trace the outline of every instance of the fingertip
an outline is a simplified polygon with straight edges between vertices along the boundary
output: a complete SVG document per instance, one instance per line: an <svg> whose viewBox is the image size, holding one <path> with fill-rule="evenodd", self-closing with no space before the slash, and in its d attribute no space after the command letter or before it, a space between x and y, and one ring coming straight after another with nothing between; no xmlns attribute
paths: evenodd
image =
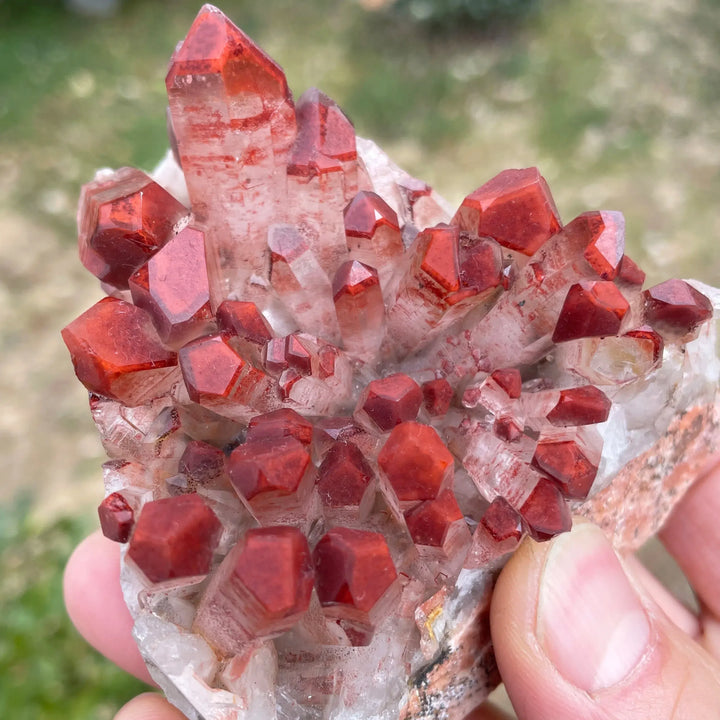
<svg viewBox="0 0 720 720"><path fill-rule="evenodd" d="M164 698L154 693L146 693L134 698L121 708L119 712L115 716L114 720L188 720L178 709L173 706Z"/></svg>
<svg viewBox="0 0 720 720"><path fill-rule="evenodd" d="M123 669L151 685L152 681L132 636L133 621L125 604L120 587L120 546L107 539L98 531L84 539L74 551L67 563L63 580L63 591L68 615L88 643Z"/></svg>

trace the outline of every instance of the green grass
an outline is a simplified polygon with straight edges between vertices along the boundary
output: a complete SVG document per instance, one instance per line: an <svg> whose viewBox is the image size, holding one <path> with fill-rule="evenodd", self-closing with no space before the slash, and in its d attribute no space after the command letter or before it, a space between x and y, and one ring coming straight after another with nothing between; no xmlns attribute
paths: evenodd
<svg viewBox="0 0 720 720"><path fill-rule="evenodd" d="M75 631L65 613L62 602L62 574L65 563L73 547L88 531L88 522L75 518L60 519L45 527L37 527L31 519L30 504L27 499L0 509L0 603L3 610L0 636L0 717L15 720L100 720L112 718L117 709L133 695L145 687L96 654Z"/></svg>

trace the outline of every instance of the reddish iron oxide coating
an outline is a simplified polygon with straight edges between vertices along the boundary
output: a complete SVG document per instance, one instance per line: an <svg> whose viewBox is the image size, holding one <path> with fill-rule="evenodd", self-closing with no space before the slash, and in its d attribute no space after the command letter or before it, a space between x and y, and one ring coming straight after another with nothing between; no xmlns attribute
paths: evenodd
<svg viewBox="0 0 720 720"><path fill-rule="evenodd" d="M128 278L172 237L174 226L189 213L187 209L165 190L139 170L124 168L115 174L115 182L96 181L84 186L79 213L79 246L81 260L86 267L101 280L121 289L128 288Z"/></svg>
<svg viewBox="0 0 720 720"><path fill-rule="evenodd" d="M251 419L249 424L246 438L248 442L258 440L278 440L288 437L293 437L307 447L311 444L313 437L313 424L308 420L295 411L289 408L281 408L281 409L262 414Z"/></svg>
<svg viewBox="0 0 720 720"><path fill-rule="evenodd" d="M231 481L236 491L250 501L258 495L271 492L281 495L289 495L296 492L310 464L310 456L301 443L293 437L271 438L249 441L235 448L228 458L227 467Z"/></svg>
<svg viewBox="0 0 720 720"><path fill-rule="evenodd" d="M377 271L373 268L360 262L355 260L351 260L344 263L339 267L333 280L332 286L333 298L336 304L342 296L346 296L355 297L364 293L375 287L379 287L379 281ZM382 295L380 299L382 302Z"/></svg>
<svg viewBox="0 0 720 720"><path fill-rule="evenodd" d="M645 302L645 320L652 325L662 325L680 333L690 333L697 329L699 325L708 320L712 317L713 308L709 299L686 282L678 279L671 279L642 292Z"/></svg>
<svg viewBox="0 0 720 720"><path fill-rule="evenodd" d="M190 440L184 450L178 465L178 472L186 475L199 485L204 486L217 479L224 472L225 457L222 450L202 441Z"/></svg>
<svg viewBox="0 0 720 720"><path fill-rule="evenodd" d="M605 280L612 280L618 275L619 269L624 253L624 220L621 214L616 212L609 212L593 211L579 216L587 219L587 223L591 236L584 252L584 256L588 263L598 276Z"/></svg>
<svg viewBox="0 0 720 720"><path fill-rule="evenodd" d="M481 517L480 522L490 535L497 542L501 542L510 538L518 540L522 537L523 532L522 519L518 513L502 496L498 496L490 504Z"/></svg>
<svg viewBox="0 0 720 720"><path fill-rule="evenodd" d="M558 485L565 496L574 499L583 499L587 497L598 470L597 466L591 463L577 444L570 440L561 441L545 440L539 440L533 459L533 464L552 478L557 481Z"/></svg>
<svg viewBox="0 0 720 720"><path fill-rule="evenodd" d="M101 529L104 536L111 540L122 543L127 542L134 524L134 513L132 508L120 493L116 492L107 496L99 505L98 512Z"/></svg>
<svg viewBox="0 0 720 720"><path fill-rule="evenodd" d="M646 276L645 272L628 256L624 255L620 263L618 274L618 279L623 282L627 283L631 285L642 286L645 280Z"/></svg>
<svg viewBox="0 0 720 720"><path fill-rule="evenodd" d="M422 392L418 384L407 375L399 373L370 382L361 401L361 407L381 431L388 431L403 422L415 419L423 399Z"/></svg>
<svg viewBox="0 0 720 720"><path fill-rule="evenodd" d="M218 308L216 315L220 329L228 333L249 341L259 346L263 345L272 339L273 334L269 324L253 302L248 302L229 300L224 300Z"/></svg>
<svg viewBox="0 0 720 720"><path fill-rule="evenodd" d="M497 241L502 246L529 256L534 254L546 240L559 231L561 227L559 215L546 183L536 168L505 170L465 198L451 223L482 237L489 237Z"/></svg>
<svg viewBox="0 0 720 720"><path fill-rule="evenodd" d="M335 102L315 88L311 88L300 97L296 104L296 111L298 126L298 136L288 164L288 174L309 177L342 170L342 162L353 160L357 157L355 134L352 124L340 109Z"/></svg>
<svg viewBox="0 0 720 720"><path fill-rule="evenodd" d="M439 547L443 545L449 529L452 524L463 519L463 515L452 490L448 489L438 495L437 499L425 501L404 513L405 520L413 542L417 545Z"/></svg>
<svg viewBox="0 0 720 720"><path fill-rule="evenodd" d="M600 390L594 386L588 385L575 388L561 390L558 402L552 410L548 413L547 418L550 423L557 426L578 426L604 422L608 417L612 403L610 399Z"/></svg>
<svg viewBox="0 0 720 720"><path fill-rule="evenodd" d="M285 356L285 350L286 342L285 338L273 338L267 344L265 350L265 358L264 365L269 374L278 375L288 368L288 363Z"/></svg>
<svg viewBox="0 0 720 720"><path fill-rule="evenodd" d="M321 604L325 606L338 604L351 606L365 613L370 612L380 598L396 579L397 573L385 539L381 533L338 527L332 529L321 538L313 553L316 579L316 588Z"/></svg>
<svg viewBox="0 0 720 720"><path fill-rule="evenodd" d="M303 613L309 606L313 585L312 559L306 538L299 529L288 526L274 526L248 530L241 542L243 547L235 562L231 581L241 583L262 606L263 621L283 619ZM262 627L255 627L257 634L264 634Z"/></svg>
<svg viewBox="0 0 720 720"><path fill-rule="evenodd" d="M373 472L367 461L360 450L352 443L337 441L331 447L319 468L318 475L317 488L323 504L333 507L337 507L359 505L368 486L373 477Z"/></svg>
<svg viewBox="0 0 720 720"><path fill-rule="evenodd" d="M452 475L454 464L453 457L433 427L414 422L404 422L393 429L378 457L378 463L400 501L427 500L435 499L441 491L448 478Z"/></svg>
<svg viewBox="0 0 720 720"><path fill-rule="evenodd" d="M617 335L623 318L629 308L629 304L615 284L609 281L585 281L571 285L566 297L552 337L553 342L557 343L587 337Z"/></svg>
<svg viewBox="0 0 720 720"><path fill-rule="evenodd" d="M446 294L456 292L460 287L458 260L459 231L455 226L440 225L426 230L419 234L416 240L420 258L420 270L437 284L441 293Z"/></svg>
<svg viewBox="0 0 720 720"><path fill-rule="evenodd" d="M522 506L519 511L528 529L529 534L537 541L544 541L571 529L572 521L570 511L560 491L552 481L545 478L541 478Z"/></svg>
<svg viewBox="0 0 720 720"><path fill-rule="evenodd" d="M191 399L201 404L219 399L237 399L241 401L244 396L253 391L262 373L249 365L229 344L228 339L222 335L213 335L195 340L181 348L178 354L180 366L187 389Z"/></svg>
<svg viewBox="0 0 720 720"><path fill-rule="evenodd" d="M379 195L370 191L362 191L357 193L344 209L343 213L346 236L350 238L358 237L363 238L371 238L380 226L387 226L400 233L399 224L397 214ZM348 247L353 250L354 244L348 241Z"/></svg>
<svg viewBox="0 0 720 720"><path fill-rule="evenodd" d="M174 95L183 95L187 86L196 78L195 82L208 83L219 80L223 85L228 96L236 96L246 92L261 96L263 100L263 107L258 109L258 114L247 119L249 125L252 119L256 122L270 111L278 101L291 97L283 70L261 50L240 30L221 13L213 8L205 6L198 14L184 41L173 57L166 81L166 86L171 100Z"/></svg>
<svg viewBox="0 0 720 720"><path fill-rule="evenodd" d="M523 434L523 427L520 427L514 418L510 416L501 416L496 418L493 424L493 431L496 436L507 442L513 442L519 439Z"/></svg>
<svg viewBox="0 0 720 720"><path fill-rule="evenodd" d="M310 351L304 345L299 337L294 334L286 336L285 349L285 358L289 366L302 374L309 374L312 370L312 359Z"/></svg>
<svg viewBox="0 0 720 720"><path fill-rule="evenodd" d="M453 389L449 382L443 377L423 383L421 388L423 395L423 403L425 408L429 414L435 417L440 417L446 414L449 409L454 393Z"/></svg>
<svg viewBox="0 0 720 720"><path fill-rule="evenodd" d="M477 238L461 232L459 244L459 276L461 288L474 289L478 294L503 284L503 266L502 249L498 243L488 238Z"/></svg>
<svg viewBox="0 0 720 720"><path fill-rule="evenodd" d="M652 344L653 350L653 361L658 362L662 356L664 348L664 342L662 336L656 332L648 325L644 325L639 328L626 332L624 336L638 339Z"/></svg>
<svg viewBox="0 0 720 720"><path fill-rule="evenodd" d="M151 582L156 583L172 579L206 575L210 569L213 552L219 540L222 527L215 514L198 494L191 493L145 503L140 514L130 541L128 555Z"/></svg>
<svg viewBox="0 0 720 720"><path fill-rule="evenodd" d="M205 259L204 232L188 227L173 238L128 280L134 304L148 312L163 342L175 346L183 344L207 331L213 318L210 302L210 291Z"/></svg>
<svg viewBox="0 0 720 720"><path fill-rule="evenodd" d="M492 372L491 377L507 394L512 399L516 399L520 397L522 388L522 378L520 372L515 368L508 368L504 369L498 369Z"/></svg>
<svg viewBox="0 0 720 720"><path fill-rule="evenodd" d="M177 363L177 355L163 346L147 313L131 304L112 297L105 297L63 329L62 336L71 356L77 377L87 389L100 395L122 401L126 400L129 389L124 381L130 376L143 371L174 367Z"/></svg>

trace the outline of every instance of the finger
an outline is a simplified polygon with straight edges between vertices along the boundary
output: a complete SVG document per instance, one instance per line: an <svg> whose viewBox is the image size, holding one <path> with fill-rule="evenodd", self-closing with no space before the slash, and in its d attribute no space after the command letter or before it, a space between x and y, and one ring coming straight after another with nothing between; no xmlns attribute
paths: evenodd
<svg viewBox="0 0 720 720"><path fill-rule="evenodd" d="M720 618L720 563L718 559L720 546L720 465L716 465L712 470L695 484L677 506L661 532L660 537L683 571L705 606L716 618Z"/></svg>
<svg viewBox="0 0 720 720"><path fill-rule="evenodd" d="M153 684L132 636L133 622L122 596L119 577L120 565L119 546L96 532L88 537L78 546L69 560L64 574L64 595L68 614L79 631L92 646L122 668L144 681Z"/></svg>
<svg viewBox="0 0 720 720"><path fill-rule="evenodd" d="M491 703L484 703L480 707L476 708L473 712L466 716L463 720L514 720L513 716L509 715Z"/></svg>
<svg viewBox="0 0 720 720"><path fill-rule="evenodd" d="M160 696L152 693L146 693L135 698L126 704L116 715L114 720L188 720L183 714L166 700Z"/></svg>
<svg viewBox="0 0 720 720"><path fill-rule="evenodd" d="M600 530L591 524L579 522L572 531L541 545L525 540L503 571L494 592L491 614L492 637L500 671L520 720L575 720L579 717L588 720L638 720L647 718L650 712L656 718L712 717L720 705L720 666L707 653L670 622L653 604L641 596Z"/></svg>
<svg viewBox="0 0 720 720"><path fill-rule="evenodd" d="M691 637L697 639L700 633L700 625L697 617L674 596L640 561L636 556L632 555L624 559L625 569L630 572L645 592L677 627Z"/></svg>

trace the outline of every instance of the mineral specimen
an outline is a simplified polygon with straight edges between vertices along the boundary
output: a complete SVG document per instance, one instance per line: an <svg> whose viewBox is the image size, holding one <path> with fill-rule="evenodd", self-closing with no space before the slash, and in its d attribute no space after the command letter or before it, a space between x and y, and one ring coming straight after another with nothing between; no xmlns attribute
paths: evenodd
<svg viewBox="0 0 720 720"><path fill-rule="evenodd" d="M488 629L488 604L496 572L526 533L539 542L569 529L573 510L592 516L624 549L633 547L658 528L707 451L719 421L713 313L719 293L696 283L674 279L643 291L644 274L624 252L624 221L620 212L586 212L563 226L546 182L536 168L504 171L467 196L454 216L431 188L400 170L373 143L356 137L351 122L330 98L312 89L294 103L282 71L215 7L205 5L173 57L167 78L173 151L151 179L137 170L103 171L83 189L79 212L79 255L109 294L62 331L79 378L89 391L91 411L109 456L100 518L104 534L124 545L122 582L141 651L156 681L189 717L210 720L378 720L459 718L480 702L498 681Z"/></svg>

